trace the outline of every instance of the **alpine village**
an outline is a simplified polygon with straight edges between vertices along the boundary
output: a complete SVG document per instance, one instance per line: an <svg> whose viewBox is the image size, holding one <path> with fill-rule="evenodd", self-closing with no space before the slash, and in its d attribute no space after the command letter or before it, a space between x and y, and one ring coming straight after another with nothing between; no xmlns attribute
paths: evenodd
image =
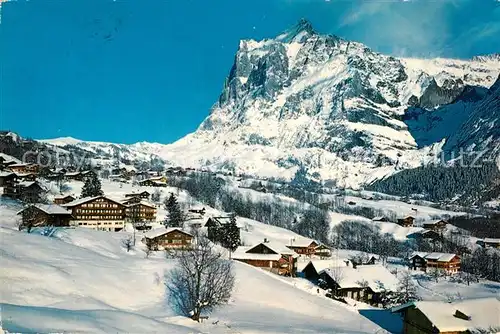
<svg viewBox="0 0 500 334"><path fill-rule="evenodd" d="M371 217L372 224L386 223L408 230L408 238L416 247L413 251L407 248L405 258L396 257L382 248L372 245L367 248L357 244L350 250L342 249L340 243L301 236L293 237L286 242L273 240L267 236L250 244L243 241L241 231L249 231L249 225L238 222L243 218L232 212L221 214L202 205L179 203L176 194L164 191L179 186L179 180L200 176L213 179L228 177L241 181L244 176L225 175L192 168L171 167L164 170L150 170L138 171L134 168L115 168L104 174L99 166L84 171L73 168L49 168L33 163L23 163L12 155L0 154L0 185L3 189L3 199L22 202L25 207L17 212L19 230L29 233L37 231L43 235L50 235L61 229L89 229L111 233L134 231L130 236L122 240L122 245L128 252L141 243L147 258L158 251L168 254L192 252L202 235L215 245L227 250L228 258L292 280L306 281L315 286L314 293L347 305L366 305L375 310L384 310L401 319L403 324L402 333L472 333L474 328L497 328L500 311L499 301L493 296L469 300L451 298L447 301L422 300L418 293L418 282L425 280L436 283L441 281L460 282L466 286L479 282L486 275L469 262L481 260L475 258L476 254L493 253L489 270L499 270L500 237L474 238L476 250L466 247L464 241L468 234L458 233L446 219L420 220L416 209L409 215L402 208L398 215ZM102 180L119 188L121 196L105 194L101 185ZM68 184L81 184L81 193L68 192ZM266 194L266 188L259 182L254 190ZM134 191L120 191L130 185ZM167 213L162 217L158 217L158 210ZM357 230L346 239L356 238ZM490 316L483 314L487 309L492 311ZM349 200L348 207L357 204ZM60 190L58 194L53 192L54 187Z"/></svg>

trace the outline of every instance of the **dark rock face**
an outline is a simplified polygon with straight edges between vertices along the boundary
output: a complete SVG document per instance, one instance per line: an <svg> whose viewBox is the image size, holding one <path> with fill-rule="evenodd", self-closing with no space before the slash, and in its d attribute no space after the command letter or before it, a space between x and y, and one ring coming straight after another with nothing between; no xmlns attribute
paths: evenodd
<svg viewBox="0 0 500 334"><path fill-rule="evenodd" d="M454 101L462 92L464 87L464 83L461 79L455 80L457 81L446 79L442 86L438 86L438 85L434 79L432 79L429 85L425 90L421 97L420 96L419 106L428 109L432 109L438 106L450 103Z"/></svg>

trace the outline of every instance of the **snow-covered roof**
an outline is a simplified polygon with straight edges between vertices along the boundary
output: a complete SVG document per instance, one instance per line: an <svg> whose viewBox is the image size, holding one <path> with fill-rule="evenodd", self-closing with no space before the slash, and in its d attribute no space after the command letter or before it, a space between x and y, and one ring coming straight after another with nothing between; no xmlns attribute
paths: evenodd
<svg viewBox="0 0 500 334"><path fill-rule="evenodd" d="M150 239L158 237L169 233L173 231L178 231L188 235L192 236L191 234L185 231L180 228L175 227L172 227L168 228L159 228L145 232L143 235L147 238Z"/></svg>
<svg viewBox="0 0 500 334"><path fill-rule="evenodd" d="M21 187L25 187L26 188L30 187L34 185L36 185L43 189L43 187L36 181L22 181L21 183L20 181L18 185Z"/></svg>
<svg viewBox="0 0 500 334"><path fill-rule="evenodd" d="M237 251L236 251L230 256L234 259L239 260L260 260L277 261L281 258L281 254L269 254L249 253Z"/></svg>
<svg viewBox="0 0 500 334"><path fill-rule="evenodd" d="M445 253L434 252L426 255L425 258L427 260L434 260L440 262L447 262L453 259L456 255L457 254Z"/></svg>
<svg viewBox="0 0 500 334"><path fill-rule="evenodd" d="M142 200L142 201L136 203L132 203L128 205L130 207L135 206L141 204L145 206L151 207L152 208L156 208L155 204L151 203L147 201Z"/></svg>
<svg viewBox="0 0 500 334"><path fill-rule="evenodd" d="M409 260L410 260L417 256L422 258L426 258L424 257L429 253L425 252L413 252L409 258Z"/></svg>
<svg viewBox="0 0 500 334"><path fill-rule="evenodd" d="M336 283L342 288L358 288L362 287L362 282L366 281L369 287L375 292L380 292L385 290L390 291L396 291L398 283L397 279L388 269L381 265L360 265L355 268L347 265L324 269L323 271L335 280L335 277L340 277L339 282ZM334 272L337 270L341 272L338 274Z"/></svg>
<svg viewBox="0 0 500 334"><path fill-rule="evenodd" d="M17 175L15 173L11 172L6 172L2 171L1 173L0 171L0 177L5 177L13 175Z"/></svg>
<svg viewBox="0 0 500 334"><path fill-rule="evenodd" d="M102 196L95 196L93 197L86 197L78 199L75 200L65 204L62 204L62 206L67 207L71 207L75 206L91 201L100 197Z"/></svg>
<svg viewBox="0 0 500 334"><path fill-rule="evenodd" d="M0 153L0 157L1 157L7 162L11 162L11 161L16 163L17 164L23 163L22 162L22 161L14 157L4 153Z"/></svg>
<svg viewBox="0 0 500 334"><path fill-rule="evenodd" d="M282 254L289 255L298 256L298 254L296 253L285 245L277 242L262 242L260 243L255 245L249 248L247 251L252 249L262 244L265 246L278 254Z"/></svg>
<svg viewBox="0 0 500 334"><path fill-rule="evenodd" d="M48 214L55 215L71 215L71 212L70 212L66 209L65 208L55 204L34 204L36 205L31 205L33 206ZM18 212L17 214L19 214L31 206L28 207Z"/></svg>
<svg viewBox="0 0 500 334"><path fill-rule="evenodd" d="M287 242L287 246L294 247L306 247L310 246L310 244L314 242L318 243L315 240L303 237L298 237L300 238L295 238L290 240L288 244Z"/></svg>
<svg viewBox="0 0 500 334"><path fill-rule="evenodd" d="M15 163L17 164L13 164L7 167L23 167L32 165L33 164L25 163Z"/></svg>
<svg viewBox="0 0 500 334"><path fill-rule="evenodd" d="M64 199L70 197L75 198L74 196L70 195L58 195L60 196L55 196L54 199Z"/></svg>
<svg viewBox="0 0 500 334"><path fill-rule="evenodd" d="M371 220L376 221L386 220L388 218L384 216L377 216L375 217Z"/></svg>
<svg viewBox="0 0 500 334"><path fill-rule="evenodd" d="M414 258L416 256L418 256L427 260L432 260L440 262L447 262L452 260L457 255L452 253L446 253L434 252L430 253L422 252L414 252L409 258L410 260Z"/></svg>
<svg viewBox="0 0 500 334"><path fill-rule="evenodd" d="M486 243L500 243L500 238L485 238L482 240Z"/></svg>
<svg viewBox="0 0 500 334"><path fill-rule="evenodd" d="M420 301L409 303L393 309L393 313L409 307L414 307L420 310L432 323L440 332L464 332L468 330L481 329L500 328L500 301L495 298L480 298L476 299L461 300L457 302L451 303L440 301ZM469 317L469 321L455 316L458 311Z"/></svg>
<svg viewBox="0 0 500 334"><path fill-rule="evenodd" d="M436 225L438 223L442 222L447 223L447 222L441 219L438 220L428 221L423 222L424 225Z"/></svg>
<svg viewBox="0 0 500 334"><path fill-rule="evenodd" d="M331 268L341 266L346 266L345 261L347 261L347 259L328 259L324 260L313 260L306 262L299 262L297 266L297 270L300 271L304 270L306 266L310 264L313 266L317 273L318 273L328 268Z"/></svg>

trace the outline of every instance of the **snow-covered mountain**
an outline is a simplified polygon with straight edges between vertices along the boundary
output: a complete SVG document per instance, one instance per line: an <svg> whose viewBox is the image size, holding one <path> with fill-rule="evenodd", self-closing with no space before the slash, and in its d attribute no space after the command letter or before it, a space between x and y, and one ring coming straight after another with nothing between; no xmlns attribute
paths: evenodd
<svg viewBox="0 0 500 334"><path fill-rule="evenodd" d="M306 20L301 20L296 26L273 39L241 41L232 67L219 97L207 117L195 132L170 145L143 142L131 145L111 144L133 157L158 156L172 164L193 167L206 166L213 169L222 169L264 177L291 178L300 167L305 168L311 177L334 181L341 186L356 187L362 184L403 169L416 167L435 159L444 146L473 145L478 139L485 140L497 129L498 111L490 112L490 108L498 108L498 102L481 103L482 98L498 101L498 90L488 90L494 83L500 73L500 60L498 55L476 57L470 60L436 59L400 59L375 52L363 44L317 33ZM408 108L424 110L439 119L442 105L455 104L471 90L477 91L475 101L463 101L467 106L460 111L449 113L450 119L458 120L455 125L458 132L432 136L422 145L421 131L409 131L406 115ZM45 141L59 146L69 144L89 149L109 150L109 144L56 139ZM470 103L483 104L482 108L468 108ZM471 127L482 130L467 134ZM453 137L453 145L446 141L449 136Z"/></svg>

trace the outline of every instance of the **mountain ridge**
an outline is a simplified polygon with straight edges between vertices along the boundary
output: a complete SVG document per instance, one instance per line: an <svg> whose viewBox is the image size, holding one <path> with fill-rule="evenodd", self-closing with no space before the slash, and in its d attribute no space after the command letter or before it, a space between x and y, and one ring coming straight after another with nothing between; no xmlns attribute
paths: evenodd
<svg viewBox="0 0 500 334"><path fill-rule="evenodd" d="M398 58L381 54L360 43L345 40L337 36L318 34L307 20L300 20L297 25L274 38L257 41L250 39L240 41L233 63L220 94L206 118L196 131L173 143L165 145L144 142L118 147L132 156L153 156L163 159L166 163L189 167L204 167L266 177L292 179L299 169L306 169L311 177L334 182L340 186L357 188L374 180L410 168L415 168L431 161L435 161L445 146L447 138L439 138L420 146L404 120L410 108L418 108L438 117L440 108L455 102L473 87L487 90L492 86L500 68L500 61L495 57L482 57L470 60ZM107 144L74 143L80 147L102 146ZM474 144L475 137L459 143ZM478 103L465 100L463 104Z"/></svg>

